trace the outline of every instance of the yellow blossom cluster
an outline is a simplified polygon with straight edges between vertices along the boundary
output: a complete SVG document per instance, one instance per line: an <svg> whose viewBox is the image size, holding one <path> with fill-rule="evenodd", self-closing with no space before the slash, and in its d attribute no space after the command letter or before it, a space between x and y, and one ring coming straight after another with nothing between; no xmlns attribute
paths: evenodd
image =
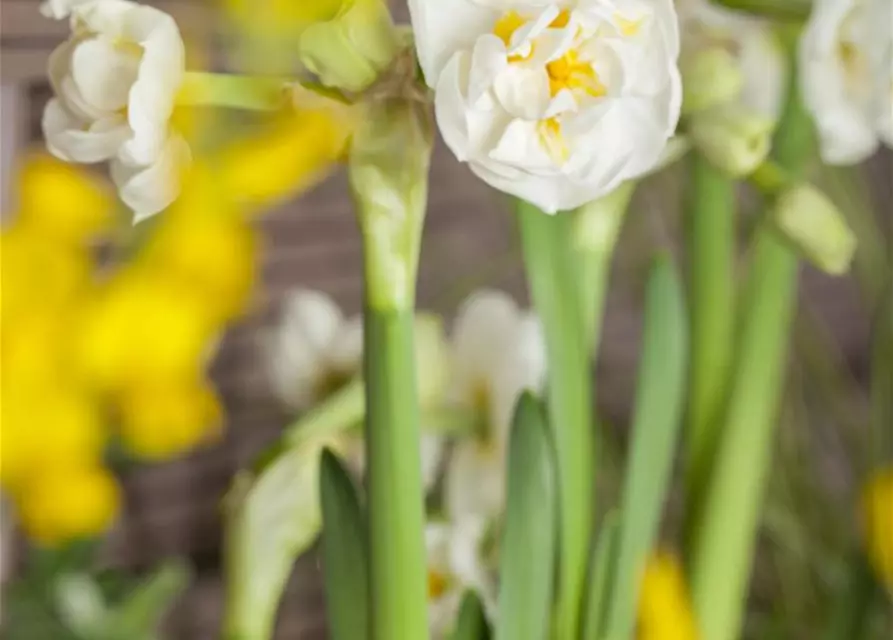
<svg viewBox="0 0 893 640"><path fill-rule="evenodd" d="M23 527L35 540L49 545L102 532L115 517L119 500L118 484L104 463L108 443L115 438L134 456L158 461L186 452L218 432L222 416L218 398L205 376L205 369L226 324L245 310L256 274L258 240L250 224L221 198L210 177L194 171L180 200L162 216L121 236L113 200L102 185L70 166L42 155L26 160L19 180L18 214L0 236L2 287L0 294L0 409L0 482L17 505Z"/></svg>

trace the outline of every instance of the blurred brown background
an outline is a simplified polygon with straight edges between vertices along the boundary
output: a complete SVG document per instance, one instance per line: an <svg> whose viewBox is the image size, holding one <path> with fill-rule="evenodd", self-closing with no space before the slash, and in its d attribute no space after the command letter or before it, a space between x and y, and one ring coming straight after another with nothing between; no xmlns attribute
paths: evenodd
<svg viewBox="0 0 893 640"><path fill-rule="evenodd" d="M322 289L335 297L349 313L358 311L361 299L360 246L344 178L336 175L304 198L271 212L262 222L266 237L263 279L253 314L229 334L214 366L214 375L226 404L229 422L224 441L176 463L135 470L125 479L127 510L107 543L105 563L139 571L172 554L187 557L197 570L197 581L170 620L171 636L190 640L217 639L221 600L220 563L220 502L234 472L274 438L289 418L272 395L259 360L258 335L275 320L278 300L288 288L298 286ZM522 301L526 295L511 216L501 197L475 178L439 144L435 155L419 289L419 306L452 315L458 302L474 287L486 285L507 289ZM613 271L602 345L597 367L599 413L613 423L624 424L633 390L639 336L642 276L655 247L668 247L681 257L679 237L680 167L649 182L638 194L622 236ZM40 115L50 92L44 76L48 52L68 34L68 23L44 19L38 12L39 0L2 0L0 7L0 76L2 80L1 135L4 217L15 209L9 178L17 152L40 143ZM849 378L864 389L868 370L870 318L853 277L832 279L804 267L800 321L830 335L839 350L837 361ZM324 638L323 603L315 554L309 554L298 563L280 614L279 637L286 639ZM191 0L150 1L174 15L187 36L216 50L215 14ZM888 230L893 219L893 158L888 152L874 159L869 167L876 200ZM798 330L791 341L796 353L809 347L800 343L807 332Z"/></svg>

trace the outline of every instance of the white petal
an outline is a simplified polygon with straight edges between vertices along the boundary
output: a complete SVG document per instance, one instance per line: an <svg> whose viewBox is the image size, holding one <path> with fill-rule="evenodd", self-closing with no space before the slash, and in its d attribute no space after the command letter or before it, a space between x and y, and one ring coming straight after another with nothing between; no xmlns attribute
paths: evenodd
<svg viewBox="0 0 893 640"><path fill-rule="evenodd" d="M339 373L349 378L359 373L362 365L363 345L363 330L362 317L356 316L342 323L336 336L330 341L327 355L330 366Z"/></svg>
<svg viewBox="0 0 893 640"><path fill-rule="evenodd" d="M113 160L110 167L112 179L118 188L121 199L134 211L134 223L138 222L159 212L171 204L179 194L181 178L191 159L189 146L180 136L171 136L154 163L147 166L129 164L120 157Z"/></svg>
<svg viewBox="0 0 893 640"><path fill-rule="evenodd" d="M777 122L781 115L787 87L788 68L785 54L777 38L767 25L748 28L746 34L740 40L739 59L744 81L741 96L742 103L757 113Z"/></svg>
<svg viewBox="0 0 893 640"><path fill-rule="evenodd" d="M471 106L478 104L484 94L490 90L499 74L505 70L508 64L505 45L499 37L491 34L487 34L479 38L476 42L473 50L469 75L468 100Z"/></svg>
<svg viewBox="0 0 893 640"><path fill-rule="evenodd" d="M184 45L175 21L167 14L154 8L121 0L104 0L79 7L74 11L88 29L111 39L139 45L143 51L137 78L132 84L128 98L128 120L135 134L122 151L125 161L134 164L147 164L154 161L163 148L167 135L167 125L184 72L185 58Z"/></svg>
<svg viewBox="0 0 893 640"><path fill-rule="evenodd" d="M434 487L437 477L443 452L443 438L435 434L422 433L421 441L422 481L426 493ZM424 431L424 425L422 427Z"/></svg>
<svg viewBox="0 0 893 640"><path fill-rule="evenodd" d="M484 289L473 293L460 307L453 328L453 369L457 387L455 391L458 401L472 403L479 384L489 384L494 370L504 360L506 351L510 346L519 315L518 307L510 296L502 292Z"/></svg>
<svg viewBox="0 0 893 640"><path fill-rule="evenodd" d="M89 125L71 115L62 105L59 99L52 99L47 104L43 114L42 127L49 151L63 160L87 163L100 162L114 157L121 145L130 135L129 128L122 116L113 116L104 120L95 121Z"/></svg>
<svg viewBox="0 0 893 640"><path fill-rule="evenodd" d="M140 63L140 54L117 46L108 40L96 38L91 38L78 44L73 51L71 61L72 78L80 94L89 105L102 112L115 112L126 107L130 89L137 76Z"/></svg>
<svg viewBox="0 0 893 640"><path fill-rule="evenodd" d="M452 520L467 517L493 518L498 517L504 508L505 496L505 450L494 443L482 443L475 439L469 438L456 443L449 460L446 471L444 493L445 511Z"/></svg>
<svg viewBox="0 0 893 640"><path fill-rule="evenodd" d="M503 108L513 117L528 120L538 120L545 114L551 100L549 77L544 68L530 68L520 65L508 65L496 78L493 86L497 97Z"/></svg>
<svg viewBox="0 0 893 640"><path fill-rule="evenodd" d="M470 50L479 36L491 31L501 12L470 0L409 0L409 7L419 61L429 86L433 87L437 86L441 72L455 52L466 49Z"/></svg>
<svg viewBox="0 0 893 640"><path fill-rule="evenodd" d="M529 313L524 315L516 325L513 337L513 344L493 374L491 406L491 422L493 429L493 436L499 447L507 447L511 424L517 402L523 392L528 391L539 394L544 387L546 376L546 347L541 325L537 317Z"/></svg>
<svg viewBox="0 0 893 640"><path fill-rule="evenodd" d="M71 13L72 9L81 5L94 0L45 0L41 4L40 11L43 16L59 20L65 18Z"/></svg>

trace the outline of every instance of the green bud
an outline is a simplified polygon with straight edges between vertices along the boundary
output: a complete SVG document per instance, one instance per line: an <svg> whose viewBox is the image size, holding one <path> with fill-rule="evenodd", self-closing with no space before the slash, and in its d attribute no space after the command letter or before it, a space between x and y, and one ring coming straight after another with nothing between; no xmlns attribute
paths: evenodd
<svg viewBox="0 0 893 640"><path fill-rule="evenodd" d="M432 122L424 104L402 99L383 99L367 105L367 111L353 136L348 165L350 183L364 240L365 272L368 302L378 310L409 310L413 305L422 228L426 209L430 158L433 142Z"/></svg>
<svg viewBox="0 0 893 640"><path fill-rule="evenodd" d="M572 237L576 249L583 252L608 253L613 250L624 218L636 185L635 181L631 180L623 183L608 195L584 205L578 209L575 217Z"/></svg>
<svg viewBox="0 0 893 640"><path fill-rule="evenodd" d="M684 56L681 62L681 72L683 80L683 113L691 114L734 101L740 93L744 84L744 78L738 61L732 53L721 47L714 47Z"/></svg>
<svg viewBox="0 0 893 640"><path fill-rule="evenodd" d="M391 18L387 5L381 0L344 0L340 10L333 19L311 25L301 34L299 46L301 60L308 70L317 75L323 84L349 91L362 91L374 83L385 69L389 66L399 50L400 38Z"/></svg>
<svg viewBox="0 0 893 640"><path fill-rule="evenodd" d="M692 117L690 124L690 136L695 146L715 165L733 177L740 178L752 173L767 157L770 151L774 124L769 118L759 115L739 105L732 104L708 110Z"/></svg>
<svg viewBox="0 0 893 640"><path fill-rule="evenodd" d="M779 195L771 212L773 221L780 232L813 264L828 273L835 275L843 274L848 270L856 248L856 238L836 205L822 192L809 184L799 184L784 191Z"/></svg>

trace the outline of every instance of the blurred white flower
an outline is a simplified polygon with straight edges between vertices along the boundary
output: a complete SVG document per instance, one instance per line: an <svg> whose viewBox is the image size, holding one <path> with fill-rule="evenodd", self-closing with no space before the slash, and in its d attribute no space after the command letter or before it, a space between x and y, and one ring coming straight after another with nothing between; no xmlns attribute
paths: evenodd
<svg viewBox="0 0 893 640"><path fill-rule="evenodd" d="M61 17L71 13L72 36L54 50L49 60L49 78L56 96L47 105L43 118L43 127L49 150L66 161L90 163L112 160L112 175L126 204L134 210L137 220L157 212L167 206L178 194L180 173L189 158L189 150L184 140L170 131L169 122L184 73L184 45L176 24L172 17L154 8L123 0L95 0L86 2L51 0L42 7L47 15Z"/></svg>
<svg viewBox="0 0 893 640"><path fill-rule="evenodd" d="M451 523L443 522L433 522L428 524L425 531L427 552L428 574L429 629L433 640L442 640L450 636L456 621L462 598L466 590L478 593L488 615L492 616L495 605L495 587L486 566L483 547L486 530L486 523L480 519L466 518Z"/></svg>
<svg viewBox="0 0 893 640"><path fill-rule="evenodd" d="M824 161L830 164L852 164L864 160L878 148L880 140L893 147L893 4L888 0L816 0L809 20L800 43L800 80L805 103L814 118L819 133L821 154Z"/></svg>
<svg viewBox="0 0 893 640"><path fill-rule="evenodd" d="M472 295L463 305L456 320L453 339L454 360L453 367L454 377L450 399L455 405L471 411L476 417L481 427L478 431L457 441L447 464L444 501L447 516L454 519L470 516L488 519L499 516L504 507L507 445L515 404L524 390L539 391L545 382L546 365L544 340L538 319L531 313L520 310L510 297L501 292L482 290Z"/></svg>
<svg viewBox="0 0 893 640"><path fill-rule="evenodd" d="M787 90L788 64L781 44L768 22L744 13L722 8L706 0L677 0L682 38L681 66L686 97L711 95L718 98L719 102L702 106L717 106L721 103L731 103L771 122L774 127L780 117ZM699 74L705 67L704 63L721 59L727 59L733 67L727 69L718 64L712 66L713 74ZM684 108L688 111L690 107L687 103Z"/></svg>
<svg viewBox="0 0 893 640"><path fill-rule="evenodd" d="M274 391L281 400L297 411L308 411L361 375L363 346L362 318L358 315L346 319L338 304L323 292L296 288L286 296L282 316L277 328L267 336L264 344L266 365ZM438 434L422 433L421 450L423 483L426 488L431 488L435 481L441 458L442 440ZM358 431L345 432L340 440L345 460L356 475L361 476L365 465L363 441ZM428 322L424 331L417 331L417 335L424 333L431 343L436 339ZM424 355L438 350L429 344Z"/></svg>
<svg viewBox="0 0 893 640"><path fill-rule="evenodd" d="M41 3L40 10L41 14L47 18L62 19L69 16L73 8L96 0L46 0Z"/></svg>
<svg viewBox="0 0 893 640"><path fill-rule="evenodd" d="M608 193L625 180L639 176L654 166L677 124L681 102L681 85L677 64L679 49L678 26L672 0L577 0L572 2L537 0L409 0L418 56L427 82L435 91L436 118L444 139L455 155L491 186L531 202L548 213L574 208Z"/></svg>

